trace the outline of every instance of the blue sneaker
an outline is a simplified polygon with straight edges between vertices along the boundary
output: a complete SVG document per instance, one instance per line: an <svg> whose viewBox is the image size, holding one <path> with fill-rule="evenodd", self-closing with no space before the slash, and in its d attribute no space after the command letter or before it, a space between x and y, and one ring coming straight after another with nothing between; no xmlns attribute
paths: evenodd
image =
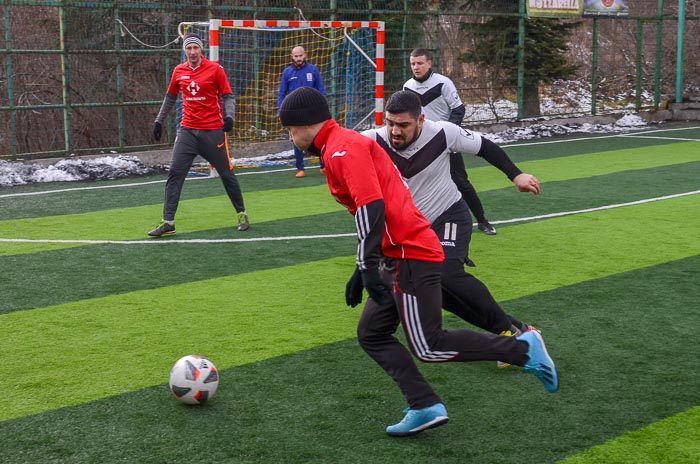
<svg viewBox="0 0 700 464"><path fill-rule="evenodd" d="M531 373L539 378L548 392L553 393L557 391L559 387L558 376L554 363L547 351L543 340L540 334L537 330L533 330L524 333L516 338L525 342L529 345L528 355L529 359L524 368L525 371Z"/></svg>
<svg viewBox="0 0 700 464"><path fill-rule="evenodd" d="M446 424L448 420L447 412L445 406L441 403L437 403L429 407L415 410L408 408L404 410L405 416L401 422L387 427L386 431L389 435L401 437L414 435L428 429L437 427Z"/></svg>

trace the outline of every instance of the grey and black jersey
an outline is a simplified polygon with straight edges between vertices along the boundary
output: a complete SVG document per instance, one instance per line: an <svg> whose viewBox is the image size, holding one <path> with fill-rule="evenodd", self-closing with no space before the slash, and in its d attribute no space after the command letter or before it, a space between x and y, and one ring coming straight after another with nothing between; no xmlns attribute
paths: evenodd
<svg viewBox="0 0 700 464"><path fill-rule="evenodd" d="M403 89L416 93L420 98L423 109L423 113L427 119L434 121L447 121L453 109L463 105L456 88L452 81L447 77L436 72L432 72L429 78L422 82L417 81L414 77L410 79L404 84Z"/></svg>
<svg viewBox="0 0 700 464"><path fill-rule="evenodd" d="M362 132L365 136L375 139L388 154L406 180L415 204L424 216L432 223L445 211L462 198L450 175L450 152L479 153L482 143L481 135L477 132L468 131L446 121L432 121L425 119L420 136L404 150L396 150L391 146L387 126Z"/></svg>

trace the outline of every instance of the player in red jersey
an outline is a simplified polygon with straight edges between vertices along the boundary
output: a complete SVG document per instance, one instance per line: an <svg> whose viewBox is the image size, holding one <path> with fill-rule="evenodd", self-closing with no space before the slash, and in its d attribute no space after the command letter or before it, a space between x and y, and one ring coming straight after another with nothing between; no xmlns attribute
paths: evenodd
<svg viewBox="0 0 700 464"><path fill-rule="evenodd" d="M165 198L162 223L147 235L157 237L176 233L174 220L184 182L195 158L199 154L215 168L221 179L227 194L237 213L238 230L243 231L249 229L249 221L238 180L232 171L233 167L230 157L226 134L232 130L235 99L222 65L202 57L203 43L197 34L189 33L185 37L182 45L188 61L177 66L174 70L160 110L154 124L153 135L158 142L162 135L162 125L171 109L175 106L178 94L182 92L183 114L173 149L172 158L165 190Z"/></svg>
<svg viewBox="0 0 700 464"><path fill-rule="evenodd" d="M360 345L395 381L409 404L405 417L400 423L386 427L387 434L394 436L407 436L447 423L448 417L442 401L419 371L409 352L393 334L401 322L410 349L419 360L426 362L501 360L520 366L540 378L548 391L553 392L559 387L555 365L549 356L539 333L532 331L517 337L505 337L466 330L443 330L442 325L441 269L444 256L439 239L413 202L407 185L388 155L375 141L340 126L332 119L326 98L315 89L304 87L291 92L284 100L279 111L281 124L288 129L295 145L313 155L322 156L326 169L326 177L330 192L354 216L358 239L356 270L346 287L346 302L353 307L362 302L362 288L367 289L369 296L358 324L357 332Z"/></svg>

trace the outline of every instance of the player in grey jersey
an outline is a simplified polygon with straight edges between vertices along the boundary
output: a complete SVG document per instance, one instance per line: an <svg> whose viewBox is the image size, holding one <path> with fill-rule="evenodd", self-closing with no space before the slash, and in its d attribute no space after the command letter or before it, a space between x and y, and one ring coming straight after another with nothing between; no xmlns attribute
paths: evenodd
<svg viewBox="0 0 700 464"><path fill-rule="evenodd" d="M447 77L432 70L431 51L424 49L418 48L411 51L410 62L413 77L406 82L403 88L416 93L420 98L426 119L434 121L447 121L460 126L465 114L465 107L459 95L453 82ZM478 229L489 235L496 235L496 229L490 224L486 218L483 206L474 187L469 180L461 153L453 152L450 156L450 165L452 178L478 223Z"/></svg>
<svg viewBox="0 0 700 464"><path fill-rule="evenodd" d="M468 252L472 229L471 217L468 208L450 175L450 153L456 151L469 153L483 158L506 174L520 191L538 194L540 190L539 182L533 175L522 172L498 145L482 137L479 133L467 131L449 122L428 120L421 112L421 102L413 92L399 91L390 97L386 106L386 125L380 129L364 131L363 135L373 138L383 147L406 180L415 204L421 212L430 222L441 241L445 255L442 273L443 307L471 324L496 334L515 335L533 328L506 314L483 283L474 276L465 271L464 264L469 262Z"/></svg>

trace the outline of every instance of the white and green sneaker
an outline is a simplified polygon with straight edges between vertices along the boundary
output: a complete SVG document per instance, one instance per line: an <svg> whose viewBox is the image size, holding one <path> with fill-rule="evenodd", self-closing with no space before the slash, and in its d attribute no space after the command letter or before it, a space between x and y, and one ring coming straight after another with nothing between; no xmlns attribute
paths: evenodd
<svg viewBox="0 0 700 464"><path fill-rule="evenodd" d="M249 223L249 219L247 213L244 211L237 214L238 225L237 228L238 231L244 231L248 230L250 226Z"/></svg>

